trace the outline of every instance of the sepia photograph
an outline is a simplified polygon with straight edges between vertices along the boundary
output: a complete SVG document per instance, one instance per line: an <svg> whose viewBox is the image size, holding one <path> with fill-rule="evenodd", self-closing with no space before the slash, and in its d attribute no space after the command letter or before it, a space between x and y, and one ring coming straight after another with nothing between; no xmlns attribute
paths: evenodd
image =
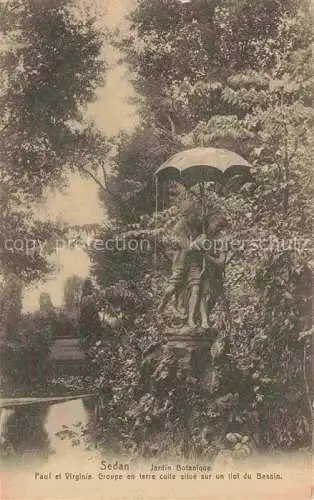
<svg viewBox="0 0 314 500"><path fill-rule="evenodd" d="M312 306L313 251L312 246L314 129L312 35L314 4L312 0L0 0L0 498L9 500L314 500L313 444L314 432L314 382Z"/></svg>

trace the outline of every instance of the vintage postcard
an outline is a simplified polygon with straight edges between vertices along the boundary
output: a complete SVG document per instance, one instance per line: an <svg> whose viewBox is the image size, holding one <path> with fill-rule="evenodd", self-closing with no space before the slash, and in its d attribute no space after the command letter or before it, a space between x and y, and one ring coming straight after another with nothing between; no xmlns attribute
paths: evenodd
<svg viewBox="0 0 314 500"><path fill-rule="evenodd" d="M301 0L0 0L0 407L1 499L6 500L301 500L314 499L312 463L314 402L312 351L312 252L313 142L312 1Z"/></svg>

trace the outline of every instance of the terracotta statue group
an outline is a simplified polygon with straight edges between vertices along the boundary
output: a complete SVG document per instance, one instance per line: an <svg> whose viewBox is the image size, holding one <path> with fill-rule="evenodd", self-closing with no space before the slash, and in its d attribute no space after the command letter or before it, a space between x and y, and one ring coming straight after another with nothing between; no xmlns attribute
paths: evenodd
<svg viewBox="0 0 314 500"><path fill-rule="evenodd" d="M228 247L226 233L228 225L228 219L222 212L209 210L207 214L201 213L199 207L188 202L182 210L182 214L173 229L173 234L176 244L176 250L173 258L172 273L169 279L163 298L159 307L159 311L164 311L166 307L171 305L171 301L174 297L174 304L171 308L174 317L181 320L184 324L193 329L199 327L205 330L209 328L209 316L214 306L223 293L223 286L224 270L228 253Z"/></svg>

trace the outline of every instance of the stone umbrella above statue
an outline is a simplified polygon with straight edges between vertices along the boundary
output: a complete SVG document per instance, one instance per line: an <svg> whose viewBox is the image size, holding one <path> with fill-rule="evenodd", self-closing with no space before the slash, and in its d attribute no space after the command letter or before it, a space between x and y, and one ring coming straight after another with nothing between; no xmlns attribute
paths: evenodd
<svg viewBox="0 0 314 500"><path fill-rule="evenodd" d="M245 159L238 154L227 149L208 147L198 147L191 149L182 151L174 155L159 167L155 173L156 182L166 182L174 180L182 184L186 187L190 187L205 182L217 182L223 184L236 175L241 175L245 181L249 176L252 167Z"/></svg>
<svg viewBox="0 0 314 500"><path fill-rule="evenodd" d="M158 214L159 203L158 198L159 185L163 185L170 181L175 181L181 184L188 190L197 185L199 186L201 206L204 213L204 202L205 194L204 187L206 182L213 182L220 185L225 186L233 179L237 179L242 185L249 179L252 167L248 161L235 152L223 148L205 147L198 147L176 153L160 166L155 173L156 195L156 217Z"/></svg>

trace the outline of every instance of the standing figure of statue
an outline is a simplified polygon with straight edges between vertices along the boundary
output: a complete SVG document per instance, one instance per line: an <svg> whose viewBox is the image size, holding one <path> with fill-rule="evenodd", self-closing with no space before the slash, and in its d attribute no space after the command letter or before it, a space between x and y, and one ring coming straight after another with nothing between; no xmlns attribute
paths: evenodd
<svg viewBox="0 0 314 500"><path fill-rule="evenodd" d="M187 278L189 270L190 255L193 250L193 245L197 243L201 228L201 218L199 212L199 207L188 202L184 206L179 220L173 228L172 235L175 241L177 249L174 254L172 265L172 274L158 309L162 313L174 295L175 297L175 303L172 312L175 317L184 320L187 316L187 312L184 306L184 293L186 289Z"/></svg>
<svg viewBox="0 0 314 500"><path fill-rule="evenodd" d="M196 322L199 316L201 324L201 328L205 329L209 328L208 318L210 313L220 297L222 296L223 290L224 269L228 253L228 248L226 236L224 231L228 225L227 217L217 214L207 218L207 232L201 234L192 245L192 251L190 254L190 262L187 280L187 286L189 290L188 315L188 326L194 329L197 325Z"/></svg>

